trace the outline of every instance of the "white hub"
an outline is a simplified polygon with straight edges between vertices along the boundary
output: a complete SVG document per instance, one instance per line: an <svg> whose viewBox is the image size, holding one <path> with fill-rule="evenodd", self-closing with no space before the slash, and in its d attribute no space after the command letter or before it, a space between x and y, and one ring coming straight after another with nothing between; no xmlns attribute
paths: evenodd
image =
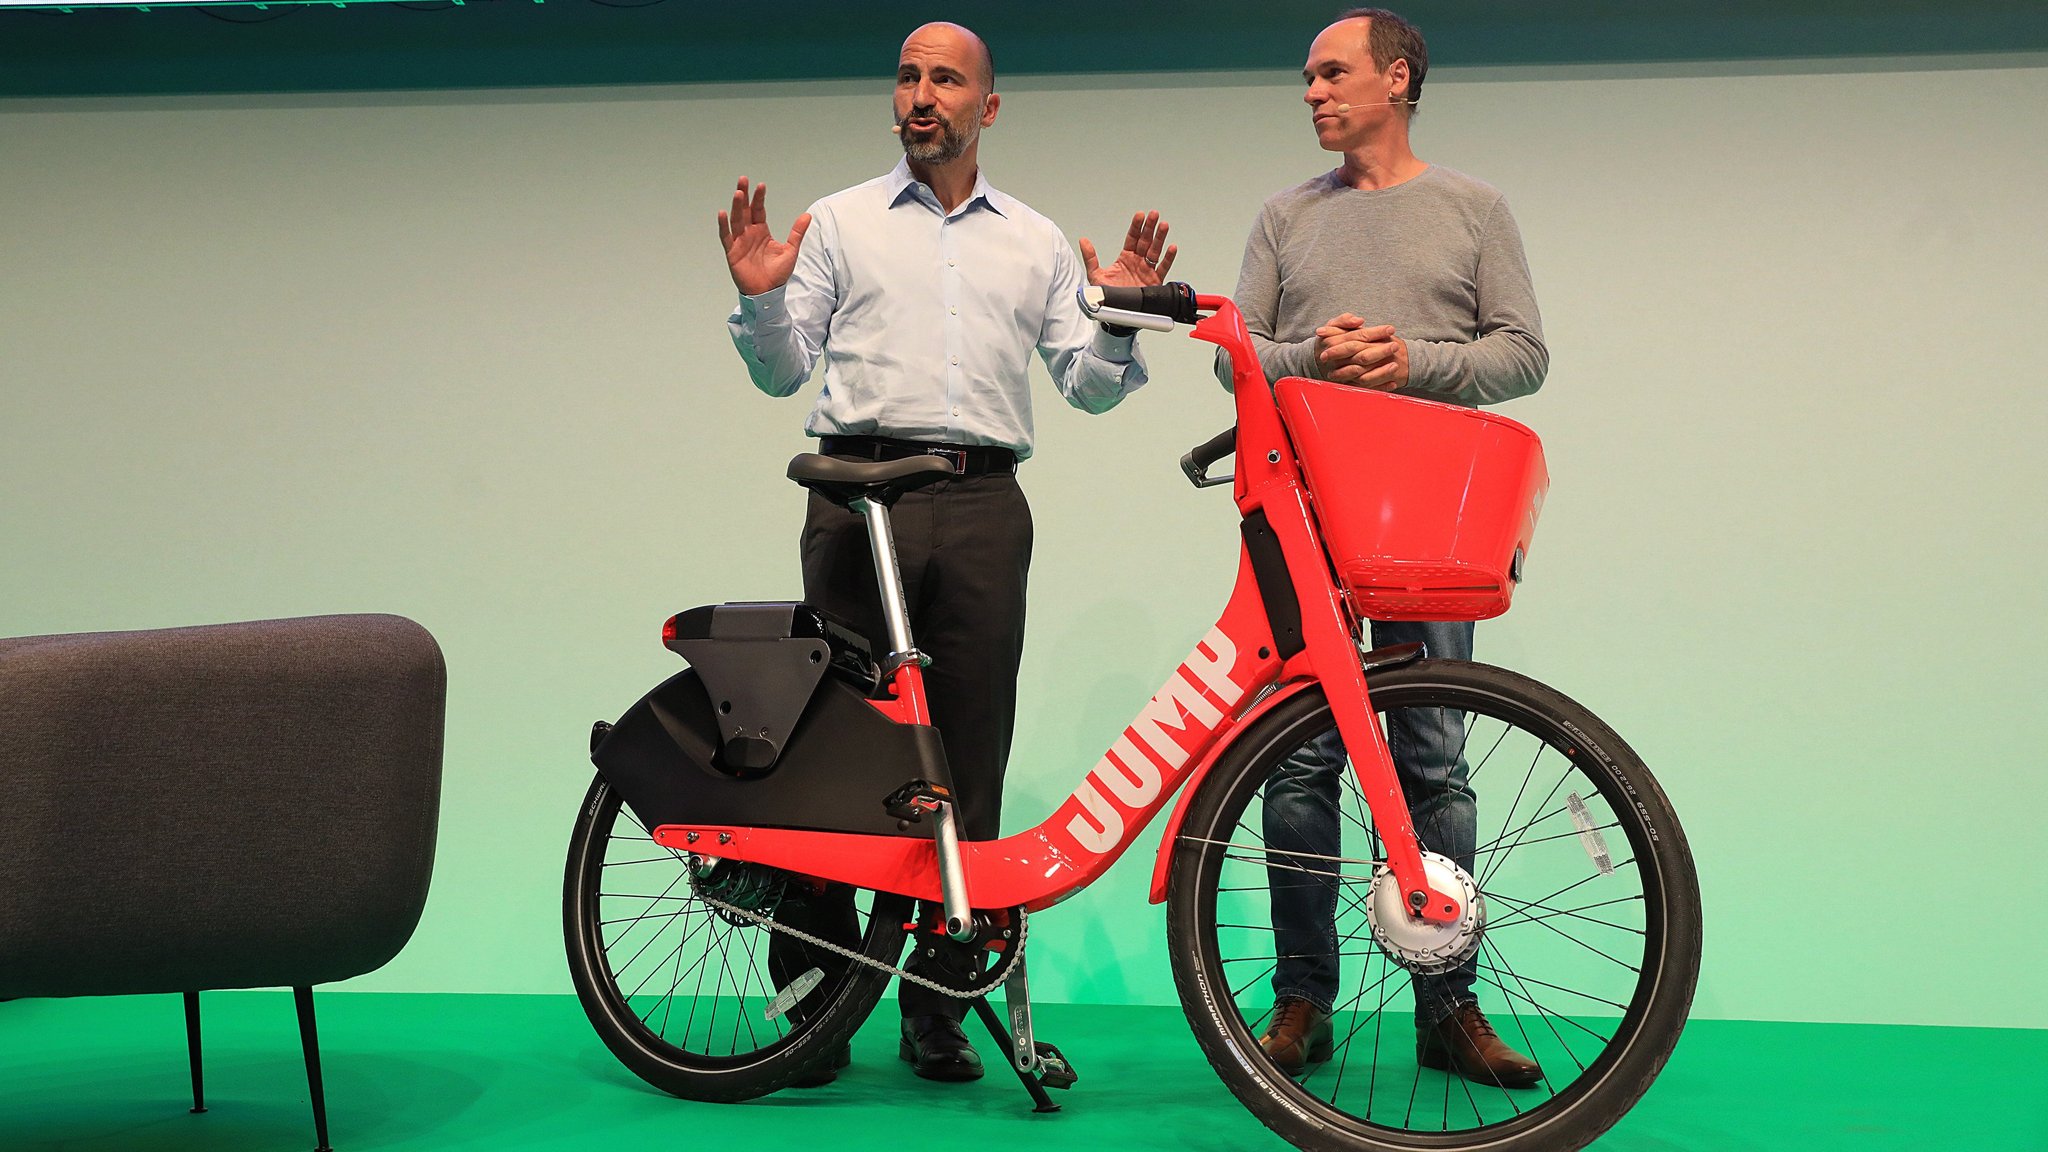
<svg viewBox="0 0 2048 1152"><path fill-rule="evenodd" d="M1484 903L1473 877L1449 858L1434 852L1422 853L1426 881L1433 889L1458 897L1462 907L1459 919L1448 923L1435 923L1410 916L1401 886L1385 863L1375 865L1367 902L1367 917L1374 939L1387 954L1404 967L1417 974L1432 975L1452 971L1476 953L1483 935L1486 916Z"/></svg>

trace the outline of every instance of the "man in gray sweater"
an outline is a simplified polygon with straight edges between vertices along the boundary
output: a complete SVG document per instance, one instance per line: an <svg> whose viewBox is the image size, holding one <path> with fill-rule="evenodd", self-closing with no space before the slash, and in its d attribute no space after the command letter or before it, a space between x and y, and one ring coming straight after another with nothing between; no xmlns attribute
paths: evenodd
<svg viewBox="0 0 2048 1152"><path fill-rule="evenodd" d="M1412 25L1384 9L1354 9L1324 30L1312 44L1304 76L1314 130L1323 149L1343 154L1341 167L1269 198L1249 236L1235 296L1268 377L1305 376L1471 406L1499 402L1537 390L1549 361L1518 230L1501 193L1476 179L1416 158L1408 137L1428 63L1423 38ZM1278 1065L1292 1073L1331 1056L1331 1016L1338 990L1337 877L1305 881L1298 866L1271 870L1272 906L1276 938L1275 1007L1260 1045ZM1472 870L1477 818L1459 715L1406 710L1391 715L1387 736L1422 845ZM1541 1079L1539 1066L1501 1041L1475 999L1476 965L1471 961L1448 974L1413 978L1418 1061L1484 1083L1523 1088ZM1262 821L1269 848L1342 858L1339 800L1347 760L1335 731L1296 750L1268 784ZM1470 659L1474 629L1472 622L1374 623L1374 646L1421 641L1435 657Z"/></svg>

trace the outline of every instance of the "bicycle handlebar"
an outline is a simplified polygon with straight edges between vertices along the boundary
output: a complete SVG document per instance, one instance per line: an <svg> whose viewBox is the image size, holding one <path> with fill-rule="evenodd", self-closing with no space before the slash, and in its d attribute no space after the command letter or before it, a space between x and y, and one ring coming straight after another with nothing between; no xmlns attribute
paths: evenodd
<svg viewBox="0 0 2048 1152"><path fill-rule="evenodd" d="M1197 311L1195 291L1185 282L1169 282L1164 284L1139 287L1120 287L1104 286L1091 290L1100 293L1100 305L1107 308L1163 316L1181 323L1195 324L1200 318Z"/></svg>

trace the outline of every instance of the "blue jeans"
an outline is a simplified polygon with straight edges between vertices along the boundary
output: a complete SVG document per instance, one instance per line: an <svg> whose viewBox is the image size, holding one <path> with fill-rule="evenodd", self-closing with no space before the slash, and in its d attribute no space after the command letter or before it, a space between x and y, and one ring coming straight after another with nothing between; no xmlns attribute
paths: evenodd
<svg viewBox="0 0 2048 1152"><path fill-rule="evenodd" d="M1360 907L1355 937L1340 942L1336 925L1337 901L1363 902L1364 885L1339 885L1336 866L1276 855L1269 857L1268 877L1277 959L1273 985L1276 997L1304 998L1326 1014L1336 1007L1339 979L1338 952L1371 945ZM1470 767L1462 753L1465 739L1463 714L1444 710L1398 709L1389 714L1386 736L1422 848L1450 857L1469 872L1473 866L1477 819L1475 796L1467 783ZM1352 852L1343 851L1343 817L1338 806L1345 790L1342 774L1349 771L1343 742L1335 728L1295 749L1267 781L1263 811L1263 831L1269 848L1314 855L1364 857L1371 853L1357 830ZM1473 649L1473 622L1372 622L1373 647L1422 641L1429 657L1470 660ZM1474 1001L1475 959L1442 976L1412 976L1417 1026L1433 1026L1460 1003Z"/></svg>

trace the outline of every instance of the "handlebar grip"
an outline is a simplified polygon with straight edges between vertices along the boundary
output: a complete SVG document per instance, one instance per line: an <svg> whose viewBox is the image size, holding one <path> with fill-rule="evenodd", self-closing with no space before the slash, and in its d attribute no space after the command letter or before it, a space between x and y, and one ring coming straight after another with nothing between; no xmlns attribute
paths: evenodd
<svg viewBox="0 0 2048 1152"><path fill-rule="evenodd" d="M1213 481L1207 475L1208 468L1219 459L1234 452L1236 447L1237 429L1234 425L1191 450L1183 456L1181 463L1183 471L1197 487L1205 487L1230 478L1225 476Z"/></svg>
<svg viewBox="0 0 2048 1152"><path fill-rule="evenodd" d="M1180 323L1195 323L1200 319L1196 307L1196 295L1191 286L1183 282L1170 282L1164 284L1139 287L1101 286L1102 302L1104 307L1168 317Z"/></svg>

